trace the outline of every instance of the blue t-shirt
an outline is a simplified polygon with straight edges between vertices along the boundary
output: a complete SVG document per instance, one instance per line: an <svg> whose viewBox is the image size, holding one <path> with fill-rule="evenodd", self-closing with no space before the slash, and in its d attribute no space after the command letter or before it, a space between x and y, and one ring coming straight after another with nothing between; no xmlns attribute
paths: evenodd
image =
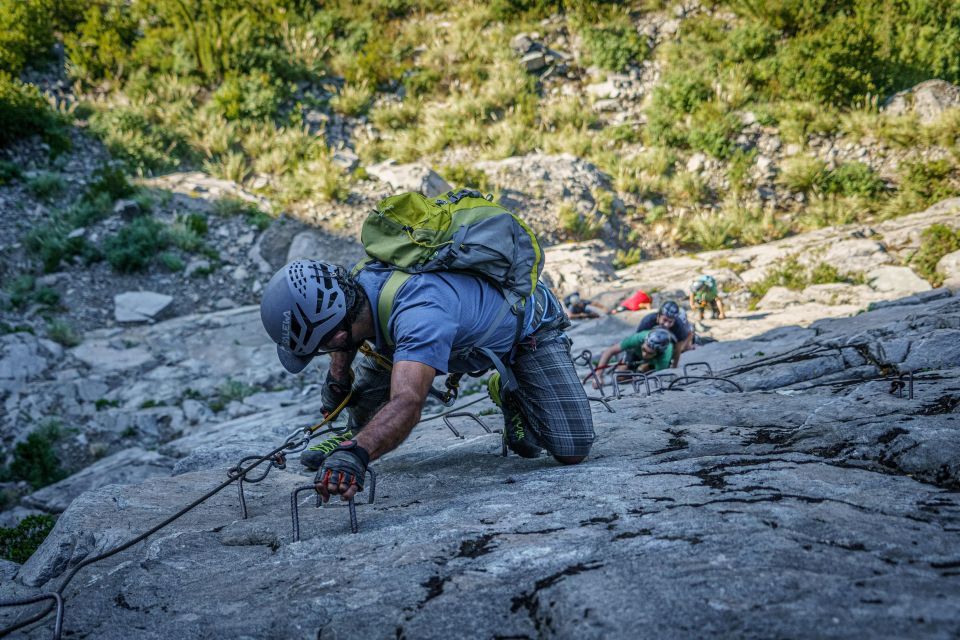
<svg viewBox="0 0 960 640"><path fill-rule="evenodd" d="M394 344L392 359L396 361L415 361L430 366L442 374L462 368L461 372L469 372L461 367L451 367L451 353L474 346L484 346L501 355L510 351L516 338L517 317L508 311L499 322L497 328L483 345L476 344L485 334L500 312L505 300L498 288L479 277L453 272L431 272L413 275L398 290L387 327ZM390 356L390 350L381 334L377 306L380 291L390 274L391 269L367 265L356 278L370 301L377 333L376 346L378 352ZM526 337L536 327L527 327L521 337Z"/></svg>

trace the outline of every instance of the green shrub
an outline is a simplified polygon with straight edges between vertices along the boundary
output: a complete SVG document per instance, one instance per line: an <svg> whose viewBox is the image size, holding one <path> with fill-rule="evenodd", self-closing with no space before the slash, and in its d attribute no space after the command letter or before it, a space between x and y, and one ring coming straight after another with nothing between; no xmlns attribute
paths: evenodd
<svg viewBox="0 0 960 640"><path fill-rule="evenodd" d="M50 59L54 42L53 0L17 0L0 4L0 68L12 74L18 74L28 64Z"/></svg>
<svg viewBox="0 0 960 640"><path fill-rule="evenodd" d="M777 182L793 192L808 193L815 190L821 190L826 179L827 172L826 163L819 159L809 156L803 155L789 158L782 163L781 171L777 178Z"/></svg>
<svg viewBox="0 0 960 640"><path fill-rule="evenodd" d="M570 235L574 240L586 240L596 238L599 234L600 230L600 226L593 223L589 217L578 212L574 206L568 203L562 203L558 215L560 227Z"/></svg>
<svg viewBox="0 0 960 640"><path fill-rule="evenodd" d="M132 107L113 107L95 111L89 119L89 130L100 138L115 157L124 160L133 168L151 172L176 169L182 162L193 160L194 155L183 135L169 126L151 118Z"/></svg>
<svg viewBox="0 0 960 640"><path fill-rule="evenodd" d="M164 252L159 255L159 261L163 267L172 272L178 272L184 270L185 266L184 262L177 254L170 252Z"/></svg>
<svg viewBox="0 0 960 640"><path fill-rule="evenodd" d="M49 421L29 435L24 441L17 443L14 449L13 459L9 466L7 474L11 479L27 481L35 490L58 481L66 477L67 473L61 469L59 459L54 450L54 444L61 436L60 424L55 421Z"/></svg>
<svg viewBox="0 0 960 640"><path fill-rule="evenodd" d="M641 39L636 29L629 19L626 19L601 25L593 26L587 25L579 30L587 53L588 61L600 68L618 72L626 70L630 64L637 64L645 58L648 52L648 47Z"/></svg>
<svg viewBox="0 0 960 640"><path fill-rule="evenodd" d="M739 118L733 113L727 113L714 103L706 103L693 114L687 139L691 148L703 151L711 156L721 159L728 159L736 149L734 141L742 129L742 124Z"/></svg>
<svg viewBox="0 0 960 640"><path fill-rule="evenodd" d="M50 533L54 526L56 521L54 517L49 515L30 515L21 520L15 527L9 528L0 527L0 558L20 564L24 563L29 559Z"/></svg>
<svg viewBox="0 0 960 640"><path fill-rule="evenodd" d="M212 100L221 114L228 120L239 120L244 119L261 120L275 116L280 105L286 94L282 83L273 81L264 73L243 76L233 75L228 76L212 95Z"/></svg>
<svg viewBox="0 0 960 640"><path fill-rule="evenodd" d="M41 94L38 88L11 77L6 71L0 70L0 147L6 146L19 139L33 135L40 135L55 154L67 150L70 145L70 140L66 133L62 118L53 110Z"/></svg>
<svg viewBox="0 0 960 640"><path fill-rule="evenodd" d="M841 165L827 175L823 185L823 190L829 194L837 194L845 196L861 196L871 198L875 197L882 193L886 188L884 181L867 165L861 162L849 162Z"/></svg>
<svg viewBox="0 0 960 640"><path fill-rule="evenodd" d="M756 283L748 284L748 288L755 302L759 301L772 286L781 286L793 290L803 290L809 285L835 283L863 284L866 276L861 272L842 273L835 266L828 263L822 262L807 268L800 264L796 255L791 255L769 268L762 280Z"/></svg>
<svg viewBox="0 0 960 640"><path fill-rule="evenodd" d="M491 15L498 20L509 22L520 19L537 20L543 19L555 14L563 12L565 4L563 0L491 0L489 5Z"/></svg>
<svg viewBox="0 0 960 640"><path fill-rule="evenodd" d="M138 36L137 22L127 3L113 1L95 3L88 7L75 31L65 34L64 41L74 76L91 82L122 77L132 71L135 64L130 55L134 43Z"/></svg>
<svg viewBox="0 0 960 640"><path fill-rule="evenodd" d="M22 172L17 164L6 160L0 160L0 186L7 184L22 177Z"/></svg>
<svg viewBox="0 0 960 640"><path fill-rule="evenodd" d="M59 319L49 322L47 329L47 334L50 339L68 348L77 346L81 343L82 339L69 322Z"/></svg>
<svg viewBox="0 0 960 640"><path fill-rule="evenodd" d="M455 190L459 187L463 187L478 190L485 194L491 190L491 185L488 175L482 170L473 168L465 164L456 164L437 169L437 172L453 185Z"/></svg>
<svg viewBox="0 0 960 640"><path fill-rule="evenodd" d="M960 228L955 229L945 224L933 224L921 233L921 244L918 250L909 260L910 264L917 272L934 286L940 286L943 282L943 275L936 271L936 267L941 258L950 253L960 250Z"/></svg>
<svg viewBox="0 0 960 640"><path fill-rule="evenodd" d="M948 159L928 162L911 162L902 164L899 173L899 182L896 193L882 208L883 217L893 217L923 210L941 200L960 194L954 174L954 167Z"/></svg>
<svg viewBox="0 0 960 640"><path fill-rule="evenodd" d="M83 236L70 237L71 232L76 228L75 219L69 212L55 214L50 220L31 229L24 237L24 246L39 259L45 272L50 273L58 270L62 264L76 257L88 264L100 260L103 254Z"/></svg>
<svg viewBox="0 0 960 640"><path fill-rule="evenodd" d="M129 182L125 172L120 167L113 165L103 165L94 171L92 180L87 187L86 199L92 199L101 194L107 195L111 201L129 197L137 194L137 188Z"/></svg>
<svg viewBox="0 0 960 640"><path fill-rule="evenodd" d="M105 258L115 270L121 273L130 273L144 270L158 253L168 246L170 241L168 234L163 224L147 216L143 216L135 219L124 226L115 234L107 238L102 245Z"/></svg>
<svg viewBox="0 0 960 640"><path fill-rule="evenodd" d="M36 280L33 276L24 274L15 277L8 283L6 288L10 296L10 304L15 309L21 309L31 304L37 304L47 307L54 307L59 303L60 297L56 290L46 287L36 287Z"/></svg>
<svg viewBox="0 0 960 640"><path fill-rule="evenodd" d="M256 388L239 381L229 378L218 387L216 395L209 403L211 408L215 413L221 411L232 401L241 401L246 397L256 392Z"/></svg>
<svg viewBox="0 0 960 640"><path fill-rule="evenodd" d="M225 197L217 200L214 204L214 210L216 214L226 217L237 216L243 216L247 222L262 231L270 225L273 219L270 215L264 212L254 203L239 198Z"/></svg>
<svg viewBox="0 0 960 640"><path fill-rule="evenodd" d="M66 188L66 184L63 178L60 174L52 172L41 172L26 181L26 188L37 198L45 201L49 201L64 193Z"/></svg>

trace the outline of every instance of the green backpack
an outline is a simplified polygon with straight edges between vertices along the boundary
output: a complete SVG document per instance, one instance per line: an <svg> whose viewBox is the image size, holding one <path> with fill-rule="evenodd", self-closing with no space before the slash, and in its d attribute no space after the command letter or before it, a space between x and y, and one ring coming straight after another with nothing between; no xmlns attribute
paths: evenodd
<svg viewBox="0 0 960 640"><path fill-rule="evenodd" d="M499 317L532 295L543 268L544 256L534 231L514 214L476 191L462 190L456 193L448 192L444 198L430 199L418 193L404 193L383 199L365 221L361 233L361 241L369 257L397 268L381 290L378 306L381 333L389 343L387 325L397 291L412 274L433 271L457 271L483 276L504 291L506 302ZM359 263L354 271L359 272L370 260Z"/></svg>

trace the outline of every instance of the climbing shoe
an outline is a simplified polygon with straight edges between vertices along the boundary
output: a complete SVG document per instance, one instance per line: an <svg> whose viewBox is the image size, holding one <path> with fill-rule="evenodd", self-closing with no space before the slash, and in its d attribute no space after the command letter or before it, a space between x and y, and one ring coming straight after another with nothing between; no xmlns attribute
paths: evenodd
<svg viewBox="0 0 960 640"><path fill-rule="evenodd" d="M337 448L343 442L353 438L353 432L348 431L342 434L334 436L306 449L300 456L300 462L307 470L314 471L319 469L326 457Z"/></svg>
<svg viewBox="0 0 960 640"><path fill-rule="evenodd" d="M501 382L499 372L494 372L488 380L488 393L495 404L503 411L505 420L503 436L509 449L521 457L528 458L536 458L542 451L541 447L533 443L532 439L525 426L522 417L513 404L505 409L501 391Z"/></svg>

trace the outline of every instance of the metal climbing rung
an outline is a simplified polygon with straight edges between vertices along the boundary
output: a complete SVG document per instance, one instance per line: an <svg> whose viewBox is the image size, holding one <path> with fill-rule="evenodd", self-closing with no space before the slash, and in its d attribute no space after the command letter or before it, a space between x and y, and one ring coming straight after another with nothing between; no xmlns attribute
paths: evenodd
<svg viewBox="0 0 960 640"><path fill-rule="evenodd" d="M706 367L707 375L712 376L714 375L711 365L707 362L702 361L700 362L691 362L684 365L683 370L683 375L687 376L691 375L689 370L699 367Z"/></svg>
<svg viewBox="0 0 960 640"><path fill-rule="evenodd" d="M461 417L470 418L481 426L487 434L494 433L478 416L470 412L463 411L445 414L442 418L445 424L456 437L461 439L465 437L453 426L450 420L452 418Z"/></svg>
<svg viewBox="0 0 960 640"><path fill-rule="evenodd" d="M914 379L913 372L906 372L899 375L892 383L890 393L896 392L898 397L902 399L904 387L907 387L908 393L908 399L914 399Z"/></svg>
<svg viewBox="0 0 960 640"><path fill-rule="evenodd" d="M616 413L614 409L613 409L605 398L593 396L587 396L588 401L598 402L602 404L606 410L610 413Z"/></svg>
<svg viewBox="0 0 960 640"><path fill-rule="evenodd" d="M586 384L588 380L593 379L596 383L599 392L603 395L604 383L592 361L592 352L588 350L583 350L580 354L572 359L574 365L580 365L585 366L589 369L589 373L582 379L582 384Z"/></svg>
<svg viewBox="0 0 960 640"><path fill-rule="evenodd" d="M714 380L728 383L736 388L738 392L743 392L743 388L737 383L727 378L716 376L680 376L671 381L667 388L668 390L672 390L677 383L686 380L700 381L707 380Z"/></svg>
<svg viewBox="0 0 960 640"><path fill-rule="evenodd" d="M295 488L291 495L291 513L293 541L296 542L300 541L300 529L298 497L301 492L311 490L316 491L316 486L319 481L320 472L318 471L313 484L301 485ZM351 498L345 505L328 502L325 507L318 492L316 507L335 508L344 506L348 507L349 513L351 533L358 534L358 524L355 499ZM369 467L366 471L370 478L368 485L369 491L367 501L359 504L371 504L375 503L376 485L376 473Z"/></svg>

